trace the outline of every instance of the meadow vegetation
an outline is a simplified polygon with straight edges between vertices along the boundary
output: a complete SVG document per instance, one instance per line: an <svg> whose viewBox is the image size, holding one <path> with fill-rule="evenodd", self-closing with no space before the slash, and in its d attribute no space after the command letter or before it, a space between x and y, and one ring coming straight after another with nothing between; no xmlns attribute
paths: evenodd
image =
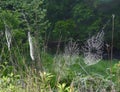
<svg viewBox="0 0 120 92"><path fill-rule="evenodd" d="M120 60L113 57L115 54L116 56L119 55L120 45L119 38L120 20L119 14L115 8L119 6L120 2L116 0L117 1L108 0L108 2L104 2L101 0L91 0L90 4L88 0L78 1L80 0L61 0L61 2L58 0L5 0L0 2L0 66L0 92L120 92ZM113 44L113 56L111 55L112 59L110 61L111 45L111 30L113 27L110 22L115 23L115 27L114 40ZM103 7L105 9L99 8L103 5L101 4L110 5L110 9ZM116 16L114 21L110 19L113 12ZM98 58L95 57L95 59L91 57L92 52L94 56L98 54ZM104 52L106 55L106 59L101 58ZM85 62L86 58L88 60L86 64ZM119 53L116 55L114 52ZM98 52L95 52L97 48ZM87 42L86 46L84 43ZM93 46L94 47L93 51L92 50Z"/></svg>

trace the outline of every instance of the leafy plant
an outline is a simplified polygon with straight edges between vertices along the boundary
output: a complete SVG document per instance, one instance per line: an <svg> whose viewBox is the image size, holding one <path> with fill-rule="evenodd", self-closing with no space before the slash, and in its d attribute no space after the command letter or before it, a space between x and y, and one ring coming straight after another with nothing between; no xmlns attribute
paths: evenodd
<svg viewBox="0 0 120 92"><path fill-rule="evenodd" d="M114 77L116 84L117 88L116 86L117 90L120 90L119 85L120 87L120 62L116 63L112 68L112 73L116 75Z"/></svg>
<svg viewBox="0 0 120 92"><path fill-rule="evenodd" d="M104 76L96 74L92 75L87 75L89 76L84 75L86 76L82 75L78 76L75 78L74 77L73 84L76 91L88 92L101 91L103 89L107 90L108 91L112 90L112 87L115 87L114 82L111 82L113 81L108 78L105 78Z"/></svg>
<svg viewBox="0 0 120 92"><path fill-rule="evenodd" d="M64 83L60 84L60 82L57 86L58 88L58 92L70 92L70 87L66 87L66 84Z"/></svg>

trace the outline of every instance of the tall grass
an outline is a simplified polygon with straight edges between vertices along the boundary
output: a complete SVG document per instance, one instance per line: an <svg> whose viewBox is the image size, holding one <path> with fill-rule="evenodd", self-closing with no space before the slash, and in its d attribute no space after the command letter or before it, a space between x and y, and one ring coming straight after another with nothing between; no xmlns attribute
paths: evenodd
<svg viewBox="0 0 120 92"><path fill-rule="evenodd" d="M86 64L84 64L83 57L78 55L78 56L70 55L70 57L69 58L64 55L65 53L55 56L50 55L47 53L43 52L41 53L40 53L42 57L41 58L43 64L42 68L43 66L44 71L36 70L37 69L35 65L31 66L29 66L26 62L27 59L23 58L21 58L21 62L24 62L21 64L17 63L17 65L21 68L16 68L16 66L14 66L9 65L9 63L3 64L1 64L1 70L0 72L3 74L0 76L1 84L0 86L1 92L9 91L10 92L54 92L94 92L99 91L97 92L109 91L114 92L114 90L116 90L119 85L119 82L117 87L115 83L119 79L114 79L116 80L112 81L112 78L115 77L110 75L109 70L110 66L109 61L102 61L97 64L90 66L86 66ZM13 68L11 67L14 67L15 71L14 73L12 70ZM18 59L16 60L19 60L19 56ZM116 71L115 68L114 71ZM8 70L10 70L11 68L11 71Z"/></svg>
<svg viewBox="0 0 120 92"><path fill-rule="evenodd" d="M68 43L65 47L63 53L59 53L58 51L56 55L49 55L48 52L43 51L38 49L37 45L36 44L38 44L36 40L35 47L32 47L33 43L31 43L30 32L28 35L29 39L30 49L28 45L28 47L30 50L30 55L26 54L24 57L20 51L17 44L13 47L11 47L10 51L11 53L7 53L9 57L3 57L6 59L2 60L4 63L1 62L0 67L0 92L119 92L120 90L118 87L120 86L119 69L119 62L118 64L113 62L111 64L107 61L102 60L96 64L89 66L84 63L84 57L80 54L80 50L77 43L71 40ZM114 71L111 75L110 70L111 72L110 67L112 65L114 66L112 67ZM6 55L6 52L10 52L9 51L5 50L2 54ZM13 62L12 66L9 61ZM34 54L35 52L36 58L34 58ZM33 54L33 51L32 53L33 48L35 49ZM30 58L31 55L32 61ZM98 44L97 47L99 48ZM41 68L43 69L38 69Z"/></svg>

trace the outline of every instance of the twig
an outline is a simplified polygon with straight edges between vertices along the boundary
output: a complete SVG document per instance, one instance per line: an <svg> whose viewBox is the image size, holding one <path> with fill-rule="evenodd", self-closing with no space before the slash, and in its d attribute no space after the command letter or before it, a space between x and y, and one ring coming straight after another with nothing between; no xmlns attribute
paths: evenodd
<svg viewBox="0 0 120 92"><path fill-rule="evenodd" d="M113 59L113 43L114 43L114 18L115 18L115 15L114 14L112 14L111 65L112 65L112 59ZM111 67L113 67L111 66ZM112 72L112 71L111 72Z"/></svg>

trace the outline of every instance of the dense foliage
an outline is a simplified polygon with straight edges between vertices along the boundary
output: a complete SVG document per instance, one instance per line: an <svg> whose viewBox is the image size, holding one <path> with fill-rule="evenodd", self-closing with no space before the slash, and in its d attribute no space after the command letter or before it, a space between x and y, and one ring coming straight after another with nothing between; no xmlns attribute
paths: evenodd
<svg viewBox="0 0 120 92"><path fill-rule="evenodd" d="M96 34L103 29L105 33L104 43L107 44L107 48L101 48L106 50L107 56L104 56L108 59L110 58L111 40L112 31L114 30L113 51L114 52L111 54L118 53L119 56L120 46L120 41L119 37L120 33L119 28L120 30L120 14L119 10L120 2L119 0L17 0L2 0L0 3L0 64L0 92L7 92L5 91L14 92L22 92L20 91L27 92L96 92L94 91L103 92L117 92L120 90L119 85L120 87L120 64L117 59L110 62L108 60L104 60L94 65L89 66L85 65L84 60L82 53L81 45L83 45L86 40ZM51 54L49 47L54 50L55 50L56 54ZM115 19L113 22L113 13L115 15ZM70 40L75 42L69 44ZM35 59L33 60L31 57L32 54ZM95 48L100 48L100 44ZM10 42L8 47L8 41ZM115 24L115 27L112 25ZM101 52L99 52L99 50L97 54Z"/></svg>
<svg viewBox="0 0 120 92"><path fill-rule="evenodd" d="M37 35L35 36L39 38L37 39L42 39L52 41L58 41L61 37L62 35L62 40L66 40L69 38L74 38L72 39L83 41L90 37L98 31L100 31L105 24L106 26L104 30L105 30L105 42L109 44L111 43L111 39L112 21L112 17L111 19L112 14L115 14L115 32L114 41L115 39L114 46L115 48L119 49L120 46L119 41L119 34L120 34L119 30L120 26L119 27L120 20L119 22L120 16L119 18L120 13L118 12L120 3L118 0L112 1L114 0L106 0L108 1L100 0L95 0L97 1L91 0L84 0L80 1L76 0L61 0L63 1L55 0L47 0L43 1L35 0L32 1L28 0L23 1L23 0L16 1L14 0L4 0L6 1L1 1L0 7L0 17L1 15L0 24L0 31L4 30L4 21L13 29L13 33L16 29L15 33L19 31L18 35L19 34L24 36L27 32L29 30L31 31L33 35ZM24 43L26 39L24 37L23 41Z"/></svg>
<svg viewBox="0 0 120 92"><path fill-rule="evenodd" d="M114 41L115 39L114 46L115 48L119 49L120 45L119 38L119 33L120 35L119 28L120 28L119 23L120 23L119 18L120 13L119 12L119 7L120 3L119 0L84 0L80 1L76 0L61 0L63 1L55 0L48 0L47 8L47 17L51 23L50 31L51 35L51 37L55 37L55 36L57 37L51 40L61 39L60 38L60 34L67 37L63 39L69 38L69 33L71 34L70 36L71 37L77 40L78 39L81 41L83 41L90 37L98 31L100 31L105 24L106 26L104 30L105 30L105 42L109 44L110 46L111 42L111 38L112 24L112 14L115 14L115 32ZM66 29L69 26L65 24L68 22L69 23L71 23L67 20L71 20L71 21L73 25L71 25L70 29ZM61 28L60 29L60 24L63 27ZM71 32L71 28L72 30L72 34ZM57 32L54 31L58 30L57 31ZM66 22L62 22L63 21L64 21ZM59 23L59 28L58 26ZM67 30L67 32L65 31Z"/></svg>

